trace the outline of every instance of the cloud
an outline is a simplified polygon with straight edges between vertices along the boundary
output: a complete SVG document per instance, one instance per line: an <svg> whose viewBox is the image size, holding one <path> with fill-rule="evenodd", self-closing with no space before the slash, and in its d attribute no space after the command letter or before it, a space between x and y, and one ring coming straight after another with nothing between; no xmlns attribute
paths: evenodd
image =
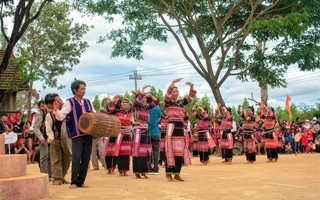
<svg viewBox="0 0 320 200"><path fill-rule="evenodd" d="M85 35L84 40L88 41L90 46L87 50L81 57L80 64L74 67L72 72L68 72L57 79L60 84L66 84L66 88L61 90L51 89L41 90L41 83L37 82L35 88L39 90L42 97L47 93L52 92L57 92L64 98L68 98L73 95L70 91L70 85L74 78L84 80L87 84L87 88L86 97L92 100L96 94L101 99L105 96L119 94L123 94L134 89L134 80L128 78L136 69L138 74L142 76L142 80L137 81L139 89L144 85L149 84L164 92L174 79L181 77L185 78L181 82L177 83L181 95L187 94L189 87L183 84L187 81L193 82L198 92L197 95L200 98L207 95L213 105L216 105L210 86L193 68L183 55L177 43L173 37L169 37L167 43L162 43L154 40L150 40L146 42L142 49L144 53L144 59L139 61L134 59L118 58L110 59L113 43L112 41L107 41L102 44L97 44L98 37L103 36L111 30L121 26L121 19L117 17L114 23L109 24L100 17L94 17L94 21L89 18L80 18L75 13L74 18L79 22L94 25L95 28L91 30ZM285 76L288 83L287 88L268 88L269 99L268 103L274 107L280 106L284 108L285 97L287 94L291 96L291 102L298 104L302 102L308 105L314 105L320 97L320 83L319 79L320 75L320 69L313 72L302 72L295 66L291 66ZM229 77L222 85L219 89L225 101L228 106L236 106L243 103L244 98L250 98L252 92L256 100L260 100L260 89L257 82L248 81L243 83L233 77Z"/></svg>

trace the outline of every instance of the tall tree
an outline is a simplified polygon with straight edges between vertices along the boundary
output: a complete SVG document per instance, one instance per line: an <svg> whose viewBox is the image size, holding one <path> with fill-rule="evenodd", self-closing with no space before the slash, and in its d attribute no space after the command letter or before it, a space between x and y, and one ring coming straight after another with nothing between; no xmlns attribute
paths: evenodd
<svg viewBox="0 0 320 200"><path fill-rule="evenodd" d="M33 0L19 0L19 4L15 5L13 0L0 0L1 7L0 14L1 28L1 32L5 39L7 43L4 56L0 64L0 74L2 74L8 66L10 57L13 52L14 48L17 43L21 38L28 27L33 21L37 19L45 6L48 2L52 2L54 0L45 0L41 2L36 12L32 13L31 12L32 5L36 2ZM7 35L7 27L4 23L6 17L13 19L13 26L12 30L11 35Z"/></svg>
<svg viewBox="0 0 320 200"><path fill-rule="evenodd" d="M74 65L78 64L80 62L80 58L88 46L87 41L82 41L82 37L89 31L90 27L86 24L74 23L74 19L70 17L70 11L69 7L66 3L61 2L57 3L53 3L49 4L43 9L41 15L28 28L17 46L18 52L27 56L28 64L24 70L25 78L29 81L30 91L32 91L34 81L41 80L44 88L48 86L61 88L62 86L57 84L57 76L62 75L67 71L71 71ZM38 11L41 4L35 3L31 10L31 15ZM29 98L27 99L31 100L31 92L29 92ZM32 105L29 100L28 105ZM30 108L28 113L30 115Z"/></svg>
<svg viewBox="0 0 320 200"><path fill-rule="evenodd" d="M229 76L234 76L243 81L253 78L263 85L268 85L275 87L284 84L283 74L291 64L298 63L299 68L303 70L310 70L319 69L319 34L317 34L320 18L320 8L318 0L274 0L262 1L246 0L232 1L218 0L214 1L192 0L181 1L169 0L128 0L110 1L100 0L96 1L76 0L70 0L75 8L89 14L103 15L109 21L113 20L114 15L119 15L123 17L122 27L117 30L113 30L100 38L100 42L110 40L115 42L111 57L125 56L129 58L143 59L142 45L150 38L162 42L167 42L168 34L172 35L180 48L183 55L194 68L208 83L217 102L221 102L225 107L220 88ZM255 45L259 42L267 42L270 41L280 41L269 53L265 53ZM271 63L267 65L262 63Z"/></svg>

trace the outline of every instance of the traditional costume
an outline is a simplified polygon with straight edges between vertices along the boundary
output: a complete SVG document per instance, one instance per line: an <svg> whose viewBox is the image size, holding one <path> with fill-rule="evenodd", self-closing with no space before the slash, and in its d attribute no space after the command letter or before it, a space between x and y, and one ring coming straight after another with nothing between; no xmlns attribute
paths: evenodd
<svg viewBox="0 0 320 200"><path fill-rule="evenodd" d="M117 158L117 164L119 173L123 173L126 174L129 170L132 141L132 137L131 116L131 108L123 109L125 110L120 109L120 105L122 100L124 99L120 98L117 103L117 105L116 105L112 102L108 105L108 109L110 113L117 117L120 120L121 124L121 130L120 132L115 139L115 145L114 154Z"/></svg>
<svg viewBox="0 0 320 200"><path fill-rule="evenodd" d="M146 175L149 171L149 156L151 156L152 147L151 144L151 140L149 132L147 123L150 118L149 113L149 109L159 105L159 101L157 100L151 103L143 105L141 104L144 94L140 93L136 97L133 108L134 114L134 135L132 148L133 164L133 173L136 174L137 178L141 176L138 174L141 174L147 178Z"/></svg>
<svg viewBox="0 0 320 200"><path fill-rule="evenodd" d="M258 113L261 119L262 118L264 120L264 124L263 124L265 135L265 145L267 153L267 157L269 161L272 161L274 159L275 162L278 158L277 145L276 147L277 141L277 137L275 134L274 129L276 121L276 118L273 112L273 108L271 108L267 110L267 115L264 115L260 110L259 113Z"/></svg>
<svg viewBox="0 0 320 200"><path fill-rule="evenodd" d="M170 86L167 90L165 97L165 112L167 116L168 120L166 131L165 147L166 153L166 171L165 169L167 175L173 175L171 174L179 175L181 171L182 164L189 165L191 164L190 154L187 147L185 134L184 127L184 123L185 111L184 106L190 103L193 99L195 97L196 91L190 89L189 95L181 100L176 101L172 101L171 96L172 96L172 92L174 88Z"/></svg>
<svg viewBox="0 0 320 200"><path fill-rule="evenodd" d="M228 108L228 111L230 112L226 112L225 115L223 115L221 114L219 109L216 110L216 114L221 120L220 128L221 128L222 133L220 141L221 153L223 159L229 164L231 163L233 156L233 137L231 132L233 119L230 113L231 112L231 108Z"/></svg>

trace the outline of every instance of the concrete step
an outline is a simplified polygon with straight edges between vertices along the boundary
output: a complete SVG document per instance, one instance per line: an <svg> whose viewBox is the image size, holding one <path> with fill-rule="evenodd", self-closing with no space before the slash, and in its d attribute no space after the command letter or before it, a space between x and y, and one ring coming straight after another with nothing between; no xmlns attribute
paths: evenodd
<svg viewBox="0 0 320 200"><path fill-rule="evenodd" d="M8 200L12 199L27 200L35 200L44 198L49 196L49 182L48 175L43 173L29 173L24 176L9 178L0 179L0 200Z"/></svg>
<svg viewBox="0 0 320 200"><path fill-rule="evenodd" d="M4 134L0 134L0 155L6 154L5 153L5 144L4 146L5 142L5 135Z"/></svg>
<svg viewBox="0 0 320 200"><path fill-rule="evenodd" d="M27 173L27 155L25 154L13 154L9 155L8 154L4 155L0 155L0 163L1 167L0 174L0 179L6 178L15 177L25 176Z"/></svg>

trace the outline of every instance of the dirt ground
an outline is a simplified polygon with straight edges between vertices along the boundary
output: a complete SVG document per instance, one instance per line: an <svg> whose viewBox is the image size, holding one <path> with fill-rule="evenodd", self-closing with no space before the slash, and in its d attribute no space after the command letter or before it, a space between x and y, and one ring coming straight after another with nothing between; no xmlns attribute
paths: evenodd
<svg viewBox="0 0 320 200"><path fill-rule="evenodd" d="M133 173L129 171L129 176L125 177L119 177L118 174L114 175L109 175L106 170L95 170L88 173L86 183L91 187L85 188L69 189L69 185L53 186L50 181L49 191L51 195L45 199L134 199L160 199L164 200L171 199L219 199L224 200L233 199L288 199L292 200L297 199L320 199L320 153L312 153L314 154L280 155L278 163L266 163L266 155L258 155L256 164L245 164L245 156L235 156L232 165L226 165L221 163L222 159L213 155L210 159L210 163L205 166L201 166L199 162L199 158L192 158L192 165L182 168L181 176L187 181L183 182L167 182L165 178L165 169L160 167L161 175L149 175L149 179L136 179ZM39 171L38 166L34 164L28 166L28 172L35 172ZM68 173L66 178L70 181L70 173Z"/></svg>

